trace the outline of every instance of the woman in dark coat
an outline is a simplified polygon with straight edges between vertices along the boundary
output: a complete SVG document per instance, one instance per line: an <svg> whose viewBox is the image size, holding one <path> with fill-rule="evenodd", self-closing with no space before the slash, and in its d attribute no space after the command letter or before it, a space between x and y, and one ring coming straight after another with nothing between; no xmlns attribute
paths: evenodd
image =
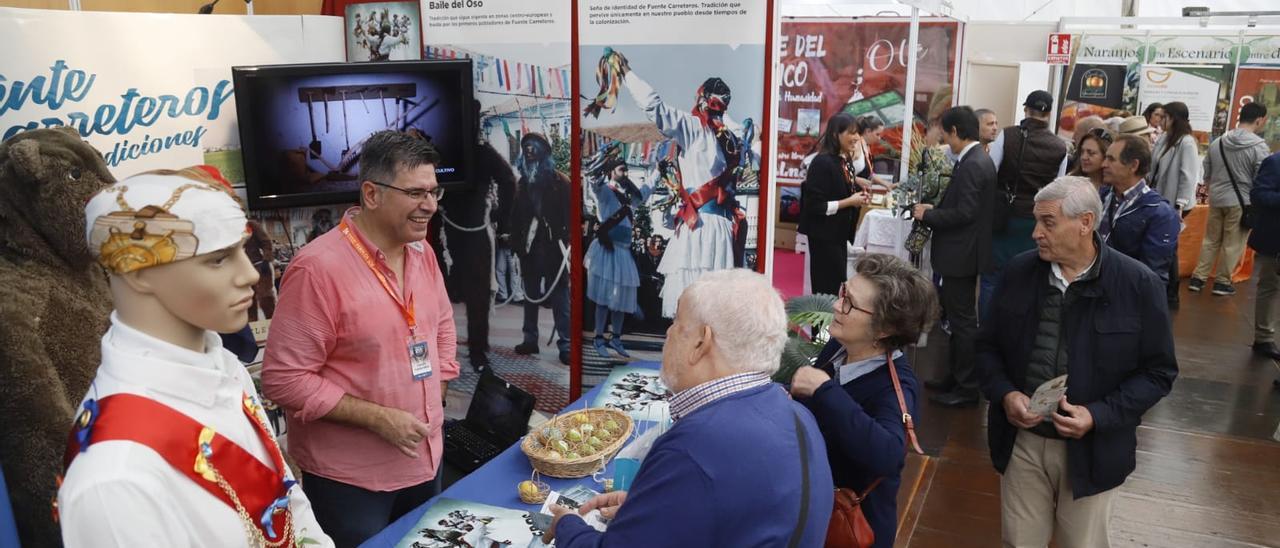
<svg viewBox="0 0 1280 548"><path fill-rule="evenodd" d="M913 344L938 315L937 297L932 283L906 261L886 254L869 254L859 258L854 276L841 286L834 307L835 316L829 330L830 339L813 366L801 367L792 378L791 394L814 414L825 441L836 488L849 488L860 495L872 488L860 506L875 534L875 547L893 547L897 522L896 500L908 446L920 451L907 431L905 419L916 413L917 379L900 348ZM890 356L899 381L904 405L900 402L886 361Z"/></svg>
<svg viewBox="0 0 1280 548"><path fill-rule="evenodd" d="M866 165L856 170L851 157L861 146L857 120L849 114L840 113L830 119L819 142L819 154L812 160L801 188L801 210L798 232L807 236L811 293L835 294L846 275L847 250L845 242L853 242L859 208L867 203L868 195L857 183L857 171L866 171Z"/></svg>

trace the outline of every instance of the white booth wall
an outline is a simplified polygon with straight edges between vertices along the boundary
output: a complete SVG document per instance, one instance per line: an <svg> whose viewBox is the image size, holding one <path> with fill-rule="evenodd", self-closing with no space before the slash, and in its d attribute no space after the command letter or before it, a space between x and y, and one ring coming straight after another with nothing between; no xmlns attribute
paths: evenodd
<svg viewBox="0 0 1280 548"><path fill-rule="evenodd" d="M960 57L961 71L957 104L993 109L1002 125L1011 125L1022 118L1021 102L1032 89L1051 89L1050 71L1045 62L1048 35L1057 31L1057 22L1024 23L1020 22L983 22L969 22L964 27L963 50Z"/></svg>

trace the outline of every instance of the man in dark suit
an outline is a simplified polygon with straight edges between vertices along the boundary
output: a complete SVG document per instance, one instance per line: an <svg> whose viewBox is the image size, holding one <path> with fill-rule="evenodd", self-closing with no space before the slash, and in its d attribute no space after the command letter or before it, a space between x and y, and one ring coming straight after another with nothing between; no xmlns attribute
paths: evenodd
<svg viewBox="0 0 1280 548"><path fill-rule="evenodd" d="M916 204L913 213L915 219L933 229L932 264L934 271L942 277L939 299L951 325L949 369L945 378L928 385L946 392L930 397L932 401L948 406L976 405L978 398L978 380L974 374L975 354L974 342L977 331L976 291L978 275L989 270L991 259L993 198L997 176L996 166L979 144L979 119L970 107L962 106L946 110L941 119L945 142L957 159L950 183L937 207L927 204Z"/></svg>

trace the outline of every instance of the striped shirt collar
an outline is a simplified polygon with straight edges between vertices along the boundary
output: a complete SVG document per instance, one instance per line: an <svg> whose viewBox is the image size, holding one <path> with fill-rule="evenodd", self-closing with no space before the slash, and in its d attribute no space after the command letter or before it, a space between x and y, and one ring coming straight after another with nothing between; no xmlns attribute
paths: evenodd
<svg viewBox="0 0 1280 548"><path fill-rule="evenodd" d="M702 407L731 395L768 384L772 382L769 376L758 372L751 372L727 376L709 381L683 391L673 396L670 401L671 416L673 420L678 420Z"/></svg>

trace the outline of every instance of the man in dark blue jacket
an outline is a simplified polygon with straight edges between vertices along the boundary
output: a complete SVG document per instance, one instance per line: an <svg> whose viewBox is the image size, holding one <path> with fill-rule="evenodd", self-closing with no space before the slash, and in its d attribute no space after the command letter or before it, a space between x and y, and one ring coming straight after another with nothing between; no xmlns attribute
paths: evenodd
<svg viewBox="0 0 1280 548"><path fill-rule="evenodd" d="M670 403L673 426L656 441L642 462L629 492L612 492L589 501L580 512L598 509L607 516L617 514L604 533L598 532L565 507L553 506L555 519L545 538L554 536L558 548L600 547L823 546L834 502L832 477L823 436L812 415L769 378L777 370L786 337L786 314L781 299L766 276L743 269L707 272L683 291L663 352L661 379L675 394Z"/></svg>
<svg viewBox="0 0 1280 548"><path fill-rule="evenodd" d="M1104 186L1102 190L1103 214L1097 231L1102 240L1114 249L1145 264L1167 284L1171 262L1174 261L1181 224L1180 216L1159 193L1150 189L1144 179L1150 165L1151 153L1147 141L1140 137L1121 134L1105 152L1102 165Z"/></svg>
<svg viewBox="0 0 1280 548"><path fill-rule="evenodd" d="M1153 270L1106 246L1094 232L1103 207L1089 179L1063 176L1035 195L1036 227L1033 234L1038 249L1018 255L1009 264L993 298L990 320L983 322L978 342L978 366L984 393L989 400L988 439L994 466L1001 474L1002 529L1005 545L1044 546L1054 537L1059 548L1107 546L1107 523L1111 492L1135 469L1136 429L1144 413L1168 393L1178 372L1164 285ZM1033 411L1031 396L1043 383L1066 374L1066 391L1054 410Z"/></svg>
<svg viewBox="0 0 1280 548"><path fill-rule="evenodd" d="M1253 352L1280 361L1280 352L1275 343L1277 298L1280 294L1280 152L1266 158L1262 163L1254 180L1250 195L1253 211L1253 227L1247 243L1254 250L1259 273L1255 306L1255 333ZM1275 384L1280 387L1280 379Z"/></svg>

